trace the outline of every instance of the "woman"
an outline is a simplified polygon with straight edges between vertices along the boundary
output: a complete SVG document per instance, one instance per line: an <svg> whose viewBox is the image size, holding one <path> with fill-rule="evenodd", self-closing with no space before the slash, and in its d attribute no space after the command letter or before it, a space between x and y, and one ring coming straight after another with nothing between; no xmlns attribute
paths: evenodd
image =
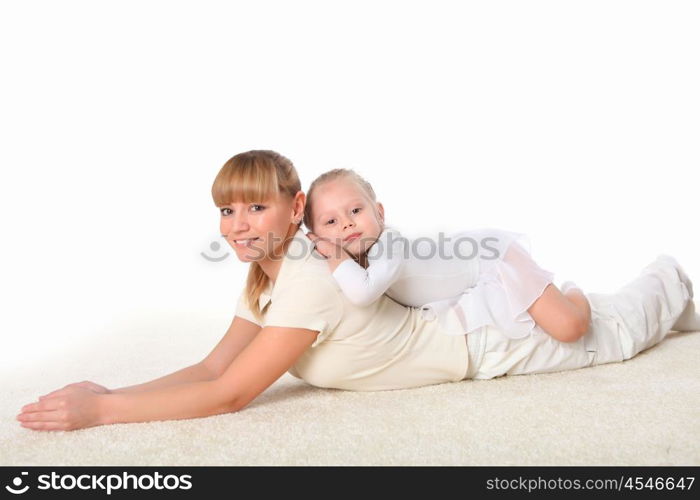
<svg viewBox="0 0 700 500"><path fill-rule="evenodd" d="M615 294L587 294L592 310L591 328L575 342L563 342L546 335L511 340L490 326L465 336L444 335L439 322L423 320L418 309L402 306L385 295L367 307L357 307L347 300L336 284L325 261L300 228L306 200L292 162L273 151L254 150L233 156L220 170L211 189L214 201L221 211L220 230L241 260L250 264L246 287L241 294L231 326L216 347L200 362L150 382L114 390L87 381L69 385L25 406L18 418L26 428L38 430L71 430L105 424L202 417L241 410L287 371L315 386L353 390L383 390L408 388L473 378L484 379L509 374L540 373L578 368L627 359L662 340L672 327L694 329L699 324L692 300L692 285L673 258L660 258L645 268L637 279ZM447 316L447 325L458 326L460 318ZM342 223L352 232L352 221L344 216Z"/></svg>

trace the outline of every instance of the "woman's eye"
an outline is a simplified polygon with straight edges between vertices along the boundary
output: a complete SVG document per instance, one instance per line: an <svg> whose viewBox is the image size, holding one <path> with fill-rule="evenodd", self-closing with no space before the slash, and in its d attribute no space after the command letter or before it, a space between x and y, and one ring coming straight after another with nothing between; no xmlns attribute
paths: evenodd
<svg viewBox="0 0 700 500"><path fill-rule="evenodd" d="M250 206L253 210L253 208L256 209L252 211L256 212L259 212L265 209L266 207L262 205L256 204L254 204ZM224 215L230 215L228 214L223 211L228 210L232 213L231 209L227 207L224 207L220 209L221 214Z"/></svg>

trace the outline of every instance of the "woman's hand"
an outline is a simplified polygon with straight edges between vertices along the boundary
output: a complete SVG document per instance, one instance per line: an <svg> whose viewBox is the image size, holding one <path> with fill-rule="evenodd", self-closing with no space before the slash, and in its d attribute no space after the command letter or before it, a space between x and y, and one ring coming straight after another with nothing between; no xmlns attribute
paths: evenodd
<svg viewBox="0 0 700 500"><path fill-rule="evenodd" d="M328 258L333 255L337 255L338 251L338 246L330 241L326 239L320 237L309 231L306 235L314 242L316 250L320 253L323 257Z"/></svg>
<svg viewBox="0 0 700 500"><path fill-rule="evenodd" d="M28 404L21 408L21 412L17 417L23 427L35 430L56 430L67 431L96 426L103 424L102 419L100 400L103 396L90 388L76 384L72 384L42 397L38 402ZM94 388L107 389L94 383Z"/></svg>
<svg viewBox="0 0 700 500"><path fill-rule="evenodd" d="M60 389L39 397L39 400L49 397L61 390L71 387L84 387L93 391L98 394L108 394L112 392L111 390L105 387L90 381L84 381L82 382L69 384L62 389Z"/></svg>

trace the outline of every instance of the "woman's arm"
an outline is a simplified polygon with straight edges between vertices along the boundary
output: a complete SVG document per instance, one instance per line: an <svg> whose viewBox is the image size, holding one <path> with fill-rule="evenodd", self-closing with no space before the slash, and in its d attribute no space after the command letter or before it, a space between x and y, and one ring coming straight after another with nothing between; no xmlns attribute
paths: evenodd
<svg viewBox="0 0 700 500"><path fill-rule="evenodd" d="M124 393L143 392L167 387L179 384L214 380L219 377L233 360L250 342L262 328L258 325L235 315L231 324L223 337L211 352L204 360L170 374L145 383L124 387L109 391L113 393Z"/></svg>
<svg viewBox="0 0 700 500"><path fill-rule="evenodd" d="M262 328L261 326L240 316L235 315L233 319L228 331L206 358L201 363L218 378L234 360L238 355L258 334Z"/></svg>
<svg viewBox="0 0 700 500"><path fill-rule="evenodd" d="M212 380L216 378L216 374L201 362L199 362L169 374L145 383L115 389L110 391L111 394L124 393L145 392L150 390L162 388L180 384L201 381Z"/></svg>
<svg viewBox="0 0 700 500"><path fill-rule="evenodd" d="M161 380L169 380L170 384L157 387L155 379L148 390L99 394L83 387L70 387L57 391L53 396L25 406L18 418L24 427L37 430L72 430L106 424L195 418L237 411L263 391L289 369L303 352L316 340L319 331L302 328L268 327L261 329L252 341L239 354L227 349L238 343L221 342L212 354L219 353L209 359L225 360L225 354L236 355L234 360L219 378L195 381L183 381L182 374L176 379L177 372ZM188 375L207 373L190 371Z"/></svg>
<svg viewBox="0 0 700 500"><path fill-rule="evenodd" d="M72 384L42 397L36 402L24 406L17 417L25 428L37 430L72 430L120 421L142 421L187 418L210 415L229 411L227 405L229 393L218 393L218 386L214 383L232 361L261 330L260 326L236 315L225 336L208 356L203 361L147 383L122 388L100 394L82 384Z"/></svg>
<svg viewBox="0 0 700 500"><path fill-rule="evenodd" d="M97 395L101 398L100 411L102 424L195 418L236 411L241 409L261 393L288 370L317 337L319 331L300 328L272 327L262 328L252 341L239 353L221 376L214 380L199 381L156 389L145 392Z"/></svg>

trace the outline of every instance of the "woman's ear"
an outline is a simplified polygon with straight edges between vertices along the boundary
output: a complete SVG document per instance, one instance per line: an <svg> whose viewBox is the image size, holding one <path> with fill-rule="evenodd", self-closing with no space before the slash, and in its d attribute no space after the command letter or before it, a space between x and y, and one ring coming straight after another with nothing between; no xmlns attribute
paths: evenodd
<svg viewBox="0 0 700 500"><path fill-rule="evenodd" d="M306 200L306 194L302 191L298 191L295 196L293 204L293 208L294 212L293 219L294 223L296 224L300 223L303 219Z"/></svg>

